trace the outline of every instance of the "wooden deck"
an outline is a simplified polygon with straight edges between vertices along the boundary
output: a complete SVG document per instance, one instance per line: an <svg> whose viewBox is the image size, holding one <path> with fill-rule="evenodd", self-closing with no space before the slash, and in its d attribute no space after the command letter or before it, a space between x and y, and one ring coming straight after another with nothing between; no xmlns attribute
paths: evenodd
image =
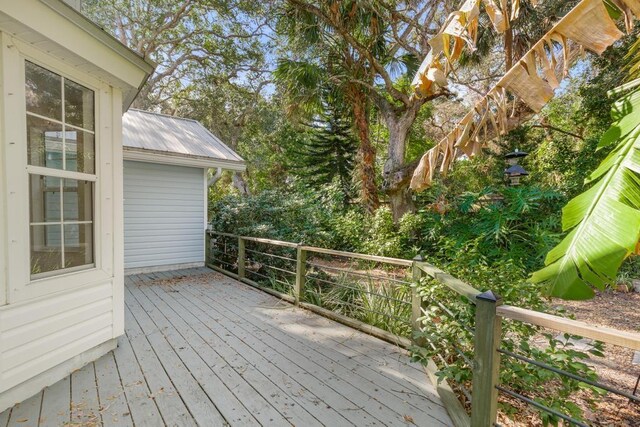
<svg viewBox="0 0 640 427"><path fill-rule="evenodd" d="M452 423L434 389L419 365L413 364L402 349L291 305L208 269L190 269L176 272L129 276L126 281L126 335L120 338L118 349L0 415L0 426L187 426L246 425L287 426L399 425L448 426Z"/></svg>

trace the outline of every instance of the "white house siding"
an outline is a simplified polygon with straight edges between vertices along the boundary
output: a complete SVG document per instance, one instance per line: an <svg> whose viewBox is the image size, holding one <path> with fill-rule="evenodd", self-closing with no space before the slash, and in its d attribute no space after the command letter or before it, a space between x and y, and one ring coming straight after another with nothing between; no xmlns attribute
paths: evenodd
<svg viewBox="0 0 640 427"><path fill-rule="evenodd" d="M143 61L130 52L125 55L112 46L114 42L97 27L57 2L0 0L0 341L0 412L16 403L24 400L113 348L117 337L124 333L124 313L122 169L122 112L151 68L142 66ZM31 277L29 226L29 176L26 144L25 59L93 90L95 94L96 181L94 187L94 265L78 271L69 271L44 277Z"/></svg>
<svg viewBox="0 0 640 427"><path fill-rule="evenodd" d="M124 161L124 245L125 269L134 269L185 264L202 264L204 260L204 214L205 210L204 177L204 170L200 168L129 161Z"/></svg>
<svg viewBox="0 0 640 427"><path fill-rule="evenodd" d="M60 364L114 337L113 322L114 315L113 304L113 281L106 282L80 288L76 291L11 306L0 312L0 359L2 363L2 389L7 390L31 378L35 372L43 372Z"/></svg>

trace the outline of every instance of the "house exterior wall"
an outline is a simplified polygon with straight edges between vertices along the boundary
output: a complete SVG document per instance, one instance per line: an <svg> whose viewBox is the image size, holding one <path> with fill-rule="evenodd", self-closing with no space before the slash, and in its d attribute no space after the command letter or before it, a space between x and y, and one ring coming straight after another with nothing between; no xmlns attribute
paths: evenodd
<svg viewBox="0 0 640 427"><path fill-rule="evenodd" d="M115 346L115 338L124 333L123 221L122 192L122 91L87 73L39 50L14 35L0 32L0 182L0 354L0 411L27 398L45 386L52 384ZM29 173L27 169L24 60L30 61L92 89L95 93L96 179L94 185L94 267L36 279L31 276L29 230ZM93 47L107 55L99 45Z"/></svg>
<svg viewBox="0 0 640 427"><path fill-rule="evenodd" d="M176 267L188 265L204 265L205 193L205 170L201 168L133 161L124 161L124 257L126 269L149 269L155 267Z"/></svg>

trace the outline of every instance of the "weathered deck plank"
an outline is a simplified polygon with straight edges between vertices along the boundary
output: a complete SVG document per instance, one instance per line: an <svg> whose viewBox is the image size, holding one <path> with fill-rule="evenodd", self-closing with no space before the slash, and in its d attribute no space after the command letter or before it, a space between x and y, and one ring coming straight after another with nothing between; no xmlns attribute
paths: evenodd
<svg viewBox="0 0 640 427"><path fill-rule="evenodd" d="M285 362L275 363L271 354L258 351L249 343L245 343L221 325L222 318L213 318L208 315L206 309L202 310L190 300L186 300L181 292L172 294L185 310L204 320L210 330L220 341L219 349L224 350L228 349L232 350L226 356L231 364L239 369L249 369L248 364L264 373L270 380L283 386L282 390L290 397L295 397L298 404L310 412L324 425L351 425L340 411L340 405L331 405L326 401L314 389L313 384L293 378L289 375L295 368L292 364ZM240 360L239 354L246 360ZM325 401L325 405L320 404Z"/></svg>
<svg viewBox="0 0 640 427"><path fill-rule="evenodd" d="M70 413L71 403L71 378L67 377L62 380L49 387L44 389L43 396L40 425L48 427L56 427L70 423L71 411Z"/></svg>
<svg viewBox="0 0 640 427"><path fill-rule="evenodd" d="M39 425L39 421L42 399L42 392L40 392L19 404L14 407L9 418L9 425L17 425L27 427L34 427Z"/></svg>
<svg viewBox="0 0 640 427"><path fill-rule="evenodd" d="M7 410L1 413L0 414L0 427L7 427L9 420L11 412L11 410Z"/></svg>
<svg viewBox="0 0 640 427"><path fill-rule="evenodd" d="M356 425L391 425L399 421L401 417L389 411L385 411L380 402L363 393L351 384L333 373L330 367L326 369L302 356L293 349L268 339L261 333L251 334L246 325L246 319L237 316L232 312L213 302L203 294L192 293L188 290L192 297L192 303L200 307L219 318L218 324L223 326L238 338L262 353L269 354L271 359L279 364L289 366L288 371L289 376L304 384L324 401L341 412L343 416Z"/></svg>
<svg viewBox="0 0 640 427"><path fill-rule="evenodd" d="M413 393L399 393L396 389L402 389L402 384L395 383L380 375L375 370L358 370L358 363L348 358L338 359L328 356L335 352L323 350L322 346L308 340L303 330L298 334L284 333L281 328L272 326L271 322L267 322L255 315L259 310L251 310L251 305L237 304L233 308L229 305L234 303L231 294L224 298L225 304L221 306L217 301L207 297L205 288L198 287L189 289L203 289L200 297L223 310L227 307L233 311L228 313L228 317L233 319L236 313L242 313L243 325L251 325L255 335L269 336L271 339L264 341L272 343L277 348L287 348L289 352L297 353L299 360L311 361L310 369L325 378L328 370L339 378L339 382L347 381L348 385L339 387L354 397L358 396L362 400L373 399L380 403L385 417L391 413L396 413L395 420L410 416L414 419L424 420L426 425L441 425L439 419L446 416L446 410L440 405L436 396L420 395ZM282 307L274 309L277 313L273 317L291 314L291 310L286 310L286 305L284 311ZM296 325L295 319L291 319L291 324Z"/></svg>
<svg viewBox="0 0 640 427"><path fill-rule="evenodd" d="M0 414L0 427L7 427L9 420L11 411L9 410L8 410L1 413Z"/></svg>
<svg viewBox="0 0 640 427"><path fill-rule="evenodd" d="M174 348L182 349L188 354L186 359L180 351L180 356L188 365L192 373L200 383L205 385L210 397L221 389L228 389L230 393L233 393L240 407L245 406L252 418L253 423L285 425L289 422L286 418L270 405L268 401L254 389L235 371L201 338L194 333L189 325L184 322L172 308L158 297L151 287L143 287L132 291L138 301L142 303L145 309L159 319L158 326L163 325L166 337ZM143 302L146 297L148 304L152 304L158 310L152 310L150 306ZM224 418L229 419L226 414Z"/></svg>
<svg viewBox="0 0 640 427"><path fill-rule="evenodd" d="M71 375L71 423L76 425L99 424L101 420L94 363L90 363Z"/></svg>
<svg viewBox="0 0 640 427"><path fill-rule="evenodd" d="M151 393L139 363L136 358L128 336L120 337L118 348L114 350L113 354L119 374L121 378L125 396L130 410L130 414L135 426L149 427L154 426L163 425L163 421L154 399L151 398Z"/></svg>
<svg viewBox="0 0 640 427"><path fill-rule="evenodd" d="M434 403L442 405L431 384L420 380L423 370L420 366L410 361L405 350L393 347L394 354L388 354L389 350L387 345L387 354L377 350L375 345L381 343L379 339L359 333L348 327L305 311L279 309L276 315L265 313L265 309L255 309L246 305L244 300L254 301L255 306L263 305L267 300L261 298L266 294L249 287L233 290L233 292L220 290L226 301L234 304L237 309L242 310L249 315L259 321L258 325L275 327L275 330L285 332L285 337L304 337L304 341L297 339L301 344L311 341L317 344L314 349L335 362L347 364L352 371L360 371L364 377L373 374L377 382L383 381L386 385L390 380L402 388L406 388L408 383L415 386L413 392L425 394L423 396L414 395L422 400L431 398ZM370 340L373 347L358 346L358 352L347 344L360 340L364 343ZM223 282L222 288L232 287ZM283 307L292 307L283 301Z"/></svg>
<svg viewBox="0 0 640 427"><path fill-rule="evenodd" d="M180 323L180 330L185 332L189 341L200 354L206 357L209 365L217 371L225 372L231 370L228 374L232 385L239 380L238 386L229 387L233 390L239 389L243 384L247 387L252 388L265 400L282 414L287 420L295 425L315 426L322 424L303 407L304 400L300 401L300 397L296 395L289 396L280 381L273 382L265 375L272 371L263 367L252 365L239 352L235 352L199 319L181 306L179 302L168 297L168 293L160 292L160 296L166 307L171 307L176 315L176 326ZM152 292L155 287L150 287L145 291ZM281 371L279 374L284 375Z"/></svg>
<svg viewBox="0 0 640 427"><path fill-rule="evenodd" d="M161 350L164 356L171 355L169 359L174 368L182 362L186 371L184 377L193 377L194 381L181 381L189 392L186 396L179 390L191 412L201 425L206 421L217 422L223 425L225 420L232 425L251 425L256 423L255 419L218 378L206 365L184 340L180 340L170 324L162 319L162 315L156 307L144 300L141 293L134 289L129 289L130 293L127 302L138 313L148 316L147 320L155 323L144 324L149 328L154 327L161 332L166 341L153 346ZM193 402L186 399L188 397L193 397ZM178 383L174 379L174 384L179 387Z"/></svg>
<svg viewBox="0 0 640 427"><path fill-rule="evenodd" d="M125 310L125 329L132 347L133 351L142 371L151 392L150 396L155 402L165 423L169 425L196 425L192 417L173 384L171 379L163 367L157 356L156 351L141 328L136 319L127 307Z"/></svg>
<svg viewBox="0 0 640 427"><path fill-rule="evenodd" d="M133 426L133 422L131 416L131 412L127 403L124 391L113 354L114 353L110 353L95 362L96 379L98 387L98 394L102 418L102 422L105 427L116 426Z"/></svg>
<svg viewBox="0 0 640 427"><path fill-rule="evenodd" d="M332 321L282 302L272 296L203 268L126 276L125 336L121 337L117 349L19 405L0 414L0 427L65 425L71 421L83 425L126 426L198 425L267 426L305 426L390 425L445 426L453 425L420 365L412 364L404 350Z"/></svg>

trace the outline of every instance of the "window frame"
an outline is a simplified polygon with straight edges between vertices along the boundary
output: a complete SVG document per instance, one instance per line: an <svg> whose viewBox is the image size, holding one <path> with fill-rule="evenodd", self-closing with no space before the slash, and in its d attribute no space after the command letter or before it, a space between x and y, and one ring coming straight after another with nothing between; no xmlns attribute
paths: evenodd
<svg viewBox="0 0 640 427"><path fill-rule="evenodd" d="M1 112L4 122L15 124L0 130L5 146L5 168L7 203L6 233L7 249L7 283L6 304L15 304L112 280L121 252L115 245L119 241L120 225L117 214L118 203L112 199L115 194L120 194L116 186L121 185L121 174L116 163L122 156L122 148L112 145L122 137L112 131L119 121L121 94L95 75L83 72L67 61L60 60L32 45L13 38L11 42L0 46L1 79L3 87L11 89L4 94ZM72 80L94 91L95 176L79 173L78 178L94 180L94 266L80 271L68 271L48 277L33 279L31 275L30 245L29 178L26 143L25 60ZM46 169L46 174L55 176L59 171ZM36 171L37 166L30 166L31 171Z"/></svg>
<svg viewBox="0 0 640 427"><path fill-rule="evenodd" d="M29 117L45 120L62 126L62 169L31 165L28 157L26 168L29 178L30 185L32 176L52 177L60 179L60 188L63 189L65 180L70 179L78 181L87 181L92 183L92 221L65 221L64 216L63 191L61 191L61 200L60 204L61 216L59 221L47 222L33 222L29 218L30 280L34 281L73 272L93 269L96 265L96 233L95 220L97 204L95 190L97 178L97 139L96 124L98 112L97 90L63 74L29 59L25 58L22 62L22 67L24 71L24 80L26 84L26 62L30 63L60 77L60 100L62 111L61 120L44 116L28 111L26 107L26 95L25 99L25 123ZM60 226L60 253L63 268L48 271L33 274L31 262L33 248L43 247L33 245L31 239L34 226ZM73 83L81 85L93 92L93 131L67 123L65 111L65 89L67 80ZM69 170L65 169L67 163L65 134L68 130L74 130L78 132L86 132L93 135L94 174ZM66 249L64 226L69 225L84 225L90 223L92 228L91 249L93 262L73 267L64 267ZM29 192L28 200L29 208L29 217L31 217L33 201ZM25 138L27 149L29 143L28 138ZM42 207L46 210L46 205Z"/></svg>

